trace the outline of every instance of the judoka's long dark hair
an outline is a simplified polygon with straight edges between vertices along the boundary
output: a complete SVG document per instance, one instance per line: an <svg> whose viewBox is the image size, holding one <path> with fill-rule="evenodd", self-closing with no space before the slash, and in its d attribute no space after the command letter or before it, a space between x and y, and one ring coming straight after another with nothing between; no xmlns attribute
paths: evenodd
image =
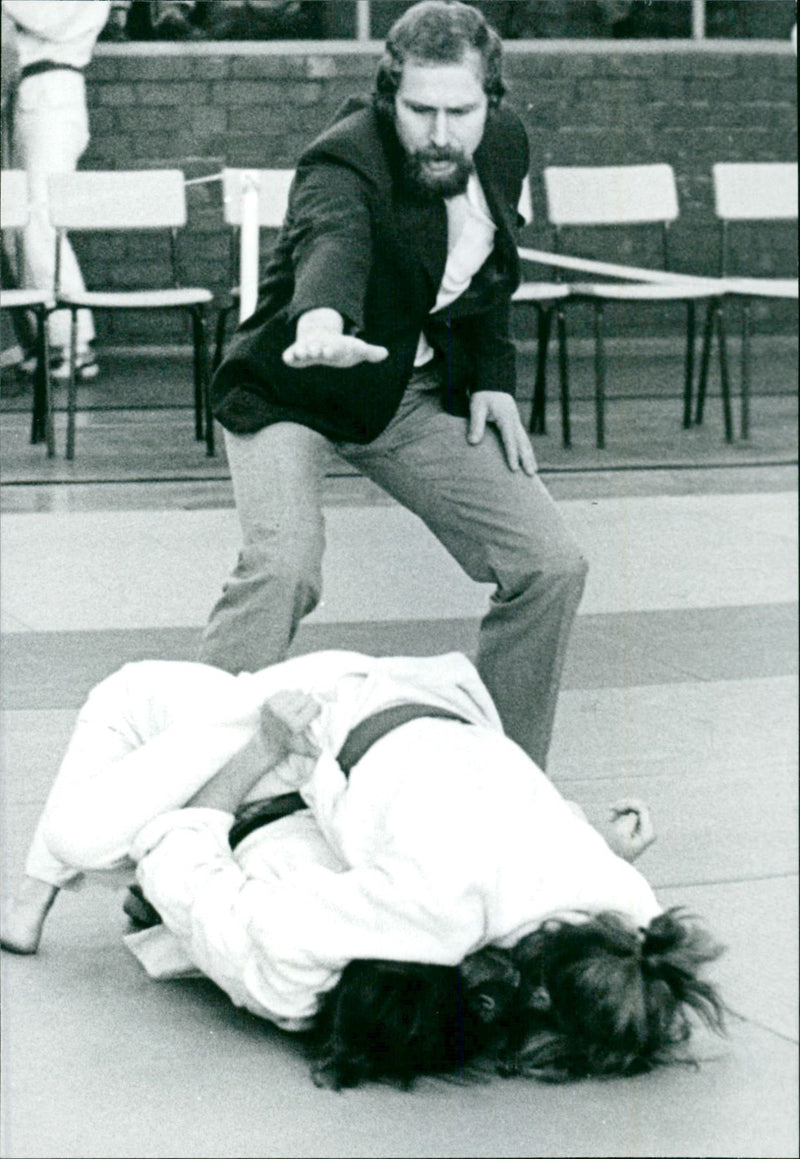
<svg viewBox="0 0 800 1159"><path fill-rule="evenodd" d="M409 59L454 64L462 62L466 50L476 50L482 58L484 71L484 88L490 108L496 107L504 96L505 86L502 77L502 41L498 34L487 22L479 10L458 2L446 3L441 0L424 0L404 13L390 29L376 76L374 101L379 111L394 116L394 97L399 86L405 61Z"/></svg>
<svg viewBox="0 0 800 1159"><path fill-rule="evenodd" d="M637 929L617 913L577 914L570 920L549 920L510 950L489 947L469 957L458 967L387 961L353 961L346 966L336 986L324 997L312 1037L314 1082L338 1090L370 1081L390 1081L407 1090L421 1074L467 1077L490 1066L501 1074L555 1082L590 1077L630 1076L679 1060L692 1061L680 1050L691 1036L693 1014L715 1032L724 1033L725 1006L713 984L699 977L702 967L723 952L703 928L676 907L656 917L646 929Z"/></svg>
<svg viewBox="0 0 800 1159"><path fill-rule="evenodd" d="M548 921L516 945L511 957L520 974L517 1009L509 1024L509 1032L499 1069L501 1073L557 1081L586 1077L637 1074L679 1059L692 1030L692 1013L715 1032L723 1033L725 1007L714 985L698 977L701 968L722 954L722 947L677 907L657 916L646 929L638 930L615 913L603 913L572 921Z"/></svg>
<svg viewBox="0 0 800 1159"><path fill-rule="evenodd" d="M370 1081L387 1081L408 1090L419 1075L452 1075L466 1077L474 1061L490 1047L503 1013L511 1002L519 978L507 954L490 948L467 959L464 968L420 963L377 960L353 960L345 968L336 986L324 997L311 1039L314 1060L312 1070L315 1083L338 1090Z"/></svg>

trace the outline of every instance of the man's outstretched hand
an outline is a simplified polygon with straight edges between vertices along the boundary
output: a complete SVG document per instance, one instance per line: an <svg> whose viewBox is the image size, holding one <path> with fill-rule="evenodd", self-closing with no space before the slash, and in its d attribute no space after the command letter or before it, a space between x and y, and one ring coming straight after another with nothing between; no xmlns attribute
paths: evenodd
<svg viewBox="0 0 800 1159"><path fill-rule="evenodd" d="M302 340L297 340L283 352L282 358L286 365L293 368L300 369L312 366L324 366L341 369L347 369L365 362L376 363L386 359L389 352L385 347L374 345L356 337L340 334L320 333L310 335Z"/></svg>
<svg viewBox="0 0 800 1159"><path fill-rule="evenodd" d="M325 366L341 369L347 369L365 362L378 363L389 356L386 347L374 345L354 336L344 334L344 318L336 311L325 306L302 313L297 322L294 342L283 352L282 359L287 366L298 369L314 366Z"/></svg>

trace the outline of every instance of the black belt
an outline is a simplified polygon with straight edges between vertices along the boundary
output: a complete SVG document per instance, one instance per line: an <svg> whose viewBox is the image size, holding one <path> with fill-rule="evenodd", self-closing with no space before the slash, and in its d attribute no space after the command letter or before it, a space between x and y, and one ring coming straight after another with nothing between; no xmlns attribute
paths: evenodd
<svg viewBox="0 0 800 1159"><path fill-rule="evenodd" d="M256 800L241 806L236 812L236 818L228 834L231 850L235 849L250 833L274 821L306 808L306 803L298 792L290 792L276 797Z"/></svg>
<svg viewBox="0 0 800 1159"><path fill-rule="evenodd" d="M83 73L85 70L81 67L65 63L48 60L40 60L25 66L20 70L19 79L20 82L30 76L37 75L41 73L58 70L65 70Z"/></svg>
<svg viewBox="0 0 800 1159"><path fill-rule="evenodd" d="M391 707L373 714L362 721L351 730L340 749L337 761L347 779L352 769L376 741L406 722L421 718L442 718L467 723L464 718L448 710L428 705L409 703ZM232 851L250 833L263 826L308 806L298 792L290 792L280 796L251 802L241 807L237 812L235 821L229 833L229 840Z"/></svg>

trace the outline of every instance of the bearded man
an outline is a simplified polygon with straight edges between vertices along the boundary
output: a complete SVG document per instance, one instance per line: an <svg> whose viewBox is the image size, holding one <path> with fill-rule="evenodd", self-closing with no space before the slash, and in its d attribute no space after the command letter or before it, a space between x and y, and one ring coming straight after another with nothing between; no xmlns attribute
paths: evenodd
<svg viewBox="0 0 800 1159"><path fill-rule="evenodd" d="M510 300L520 278L515 235L520 220L517 209L529 162L526 133L517 115L503 104L502 43L478 10L463 4L426 0L407 11L390 30L371 99L349 101L334 124L306 149L298 164L286 219L263 282L257 311L242 324L213 382L214 410L223 427L243 537L241 554L207 625L200 659L232 672L257 670L284 658L299 623L320 601L323 544L322 483L334 452L421 518L473 580L497 585L479 633L477 667L498 708L505 730L541 767L545 765L568 636L585 583L586 564L537 474L535 459L515 402L515 349L509 332Z"/></svg>

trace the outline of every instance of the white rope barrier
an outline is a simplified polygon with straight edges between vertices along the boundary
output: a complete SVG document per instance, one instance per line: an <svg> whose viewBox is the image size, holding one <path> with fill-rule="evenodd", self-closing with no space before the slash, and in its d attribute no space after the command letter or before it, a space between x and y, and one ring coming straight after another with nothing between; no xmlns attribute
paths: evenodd
<svg viewBox="0 0 800 1159"><path fill-rule="evenodd" d="M223 181L223 172L218 172L220 173L201 177L184 179L185 186L191 186L219 182Z"/></svg>
<svg viewBox="0 0 800 1159"><path fill-rule="evenodd" d="M538 264L586 273L618 278L631 281L660 285L688 286L706 290L710 293L718 294L725 291L726 279L702 277L694 275L615 264L542 251L521 247L517 250L521 259Z"/></svg>

